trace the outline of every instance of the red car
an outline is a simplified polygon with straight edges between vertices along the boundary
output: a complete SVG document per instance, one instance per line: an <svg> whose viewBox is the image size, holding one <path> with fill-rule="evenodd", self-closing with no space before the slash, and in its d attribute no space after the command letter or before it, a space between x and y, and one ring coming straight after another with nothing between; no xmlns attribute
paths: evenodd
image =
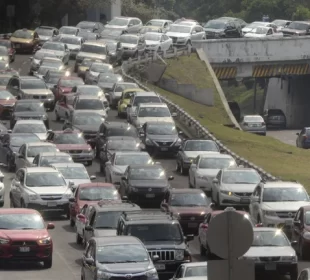
<svg viewBox="0 0 310 280"><path fill-rule="evenodd" d="M24 261L43 262L44 268L51 268L52 266L53 243L50 235L48 231L50 229L54 229L54 224L49 223L45 226L43 218L36 210L21 208L2 208L0 211L0 262L8 261L12 260L16 261Z"/></svg>
<svg viewBox="0 0 310 280"><path fill-rule="evenodd" d="M13 110L13 106L15 105L16 101L16 97L13 96L9 91L3 90L0 89L0 116L2 119L6 118L10 118Z"/></svg>
<svg viewBox="0 0 310 280"><path fill-rule="evenodd" d="M122 201L119 193L113 184L108 183L95 182L91 183L80 184L77 188L75 192L74 198L69 199L70 203L70 224L72 227L75 225L76 217L80 212L84 205L93 205L98 203L98 201L107 200Z"/></svg>
<svg viewBox="0 0 310 280"><path fill-rule="evenodd" d="M70 76L68 77L63 77L59 79L58 83L54 87L55 101L58 101L63 93L70 93L73 87L84 84L84 82L81 78L77 77Z"/></svg>
<svg viewBox="0 0 310 280"><path fill-rule="evenodd" d="M86 163L91 166L93 161L94 155L92 147L87 143L82 133L80 131L68 129L62 131L52 131L48 132L47 139L48 142L54 143L61 152L65 152L71 155L74 162L79 162Z"/></svg>
<svg viewBox="0 0 310 280"><path fill-rule="evenodd" d="M0 46L4 46L7 47L7 48L9 52L10 62L13 62L15 60L15 56L16 52L15 48L13 44L10 40L0 39Z"/></svg>

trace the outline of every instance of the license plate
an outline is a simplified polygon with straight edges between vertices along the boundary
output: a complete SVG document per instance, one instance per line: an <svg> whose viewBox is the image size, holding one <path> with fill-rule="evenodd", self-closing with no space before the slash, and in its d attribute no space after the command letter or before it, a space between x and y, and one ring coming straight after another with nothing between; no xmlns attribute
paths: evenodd
<svg viewBox="0 0 310 280"><path fill-rule="evenodd" d="M250 198L241 198L240 202L245 204L249 204L250 202Z"/></svg>
<svg viewBox="0 0 310 280"><path fill-rule="evenodd" d="M168 148L161 148L161 151L168 151Z"/></svg>
<svg viewBox="0 0 310 280"><path fill-rule="evenodd" d="M19 248L20 252L30 252L30 247L21 247Z"/></svg>
<svg viewBox="0 0 310 280"><path fill-rule="evenodd" d="M285 223L285 225L292 225L293 224L293 220L286 220Z"/></svg>
<svg viewBox="0 0 310 280"><path fill-rule="evenodd" d="M158 270L165 270L166 269L165 264L155 264L155 268Z"/></svg>
<svg viewBox="0 0 310 280"><path fill-rule="evenodd" d="M48 207L53 207L57 206L57 202L49 202L47 203Z"/></svg>
<svg viewBox="0 0 310 280"><path fill-rule="evenodd" d="M146 198L154 198L155 196L155 194L146 194Z"/></svg>
<svg viewBox="0 0 310 280"><path fill-rule="evenodd" d="M268 271L272 270L276 270L276 263L266 263L265 266L265 270L269 270Z"/></svg>
<svg viewBox="0 0 310 280"><path fill-rule="evenodd" d="M251 124L250 127L258 127L258 125L256 124Z"/></svg>
<svg viewBox="0 0 310 280"><path fill-rule="evenodd" d="M188 223L188 227L190 228L194 228L198 227L198 223Z"/></svg>

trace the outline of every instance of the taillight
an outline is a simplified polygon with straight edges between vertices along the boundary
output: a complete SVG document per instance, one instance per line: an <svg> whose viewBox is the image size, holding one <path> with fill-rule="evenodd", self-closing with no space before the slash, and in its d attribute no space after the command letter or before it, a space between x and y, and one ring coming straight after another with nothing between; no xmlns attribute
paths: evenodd
<svg viewBox="0 0 310 280"><path fill-rule="evenodd" d="M245 122L244 125L247 126L248 126L248 123Z"/></svg>

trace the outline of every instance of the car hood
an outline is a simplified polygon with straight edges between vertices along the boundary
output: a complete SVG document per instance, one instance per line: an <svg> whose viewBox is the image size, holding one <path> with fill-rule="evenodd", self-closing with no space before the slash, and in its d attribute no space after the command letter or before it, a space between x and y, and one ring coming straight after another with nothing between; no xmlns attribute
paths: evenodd
<svg viewBox="0 0 310 280"><path fill-rule="evenodd" d="M262 209L263 207L263 210L271 211L269 210L276 211L288 211L297 212L300 207L310 205L310 202L305 201L287 202L280 201L278 202L263 202Z"/></svg>
<svg viewBox="0 0 310 280"><path fill-rule="evenodd" d="M30 240L35 240L42 239L48 237L49 237L49 235L46 229L41 229L43 230L0 230L0 238L8 239L16 241L19 240L25 241Z"/></svg>
<svg viewBox="0 0 310 280"><path fill-rule="evenodd" d="M122 42L122 46L125 48L137 48L137 44L123 43Z"/></svg>
<svg viewBox="0 0 310 280"><path fill-rule="evenodd" d="M149 40L145 40L146 45L158 45L161 43L159 41Z"/></svg>
<svg viewBox="0 0 310 280"><path fill-rule="evenodd" d="M258 247L253 246L249 248L249 249L244 255L244 257L269 257L288 256L294 256L296 255L295 251L292 247L288 246L279 247L273 246L274 247L266 246L256 246Z"/></svg>
<svg viewBox="0 0 310 280"><path fill-rule="evenodd" d="M47 133L33 133L36 135L40 138L41 141L45 141L47 136Z"/></svg>
<svg viewBox="0 0 310 280"><path fill-rule="evenodd" d="M199 155L211 153L218 153L213 151L212 152L210 151L211 152L207 151L184 151L185 156L189 158L195 158Z"/></svg>
<svg viewBox="0 0 310 280"><path fill-rule="evenodd" d="M221 190L225 190L233 192L242 192L246 193L253 192L257 184L226 184L222 183L221 186Z"/></svg>
<svg viewBox="0 0 310 280"><path fill-rule="evenodd" d="M78 50L82 47L79 45L71 44L67 44L67 45L70 51L71 50Z"/></svg>
<svg viewBox="0 0 310 280"><path fill-rule="evenodd" d="M116 233L116 229L94 229L94 236L97 237L113 236L114 236L118 235Z"/></svg>
<svg viewBox="0 0 310 280"><path fill-rule="evenodd" d="M16 103L16 99L10 99L8 100L4 99L0 99L0 105L12 105L12 106ZM0 89L1 91L1 87Z"/></svg>
<svg viewBox="0 0 310 280"><path fill-rule="evenodd" d="M87 150L91 147L89 145L85 144L56 144L57 148L61 151L68 150Z"/></svg>
<svg viewBox="0 0 310 280"><path fill-rule="evenodd" d="M68 192L68 187L66 186L48 186L46 187L27 187L27 191L35 193L41 195L55 195L64 194L67 190Z"/></svg>
<svg viewBox="0 0 310 280"><path fill-rule="evenodd" d="M207 211L207 207L200 206L190 207L180 207L172 206L171 208L170 206L170 211L174 212L172 213L187 214L197 214L205 213ZM201 214L203 215L205 214Z"/></svg>
<svg viewBox="0 0 310 280"><path fill-rule="evenodd" d="M102 55L94 53L84 52L79 52L78 55L78 57L85 58L95 58L97 59L106 60L107 56L106 55Z"/></svg>
<svg viewBox="0 0 310 280"><path fill-rule="evenodd" d="M32 42L32 39L28 39L22 38L11 37L10 40L11 42L16 43L25 43L27 44Z"/></svg>
<svg viewBox="0 0 310 280"><path fill-rule="evenodd" d="M74 110L74 112L94 112L100 115L105 118L107 115L107 114L106 110Z"/></svg>
<svg viewBox="0 0 310 280"><path fill-rule="evenodd" d="M52 91L48 89L24 89L23 92L27 94L36 95L43 95L52 94Z"/></svg>
<svg viewBox="0 0 310 280"><path fill-rule="evenodd" d="M148 138L154 141L162 141L173 142L177 140L178 138L178 136L176 135L159 135L147 134L147 138Z"/></svg>
<svg viewBox="0 0 310 280"><path fill-rule="evenodd" d="M173 118L171 117L137 117L137 121L138 121L140 125L142 125L147 122L157 121L164 122L173 122Z"/></svg>
<svg viewBox="0 0 310 280"><path fill-rule="evenodd" d="M88 125L75 125L75 128L83 132L86 131L90 131L96 133L97 133L98 130L100 125L92 125L94 126Z"/></svg>
<svg viewBox="0 0 310 280"><path fill-rule="evenodd" d="M290 33L302 34L306 34L306 31L304 30L292 29L288 28L284 28L280 31Z"/></svg>
<svg viewBox="0 0 310 280"><path fill-rule="evenodd" d="M175 37L182 38L189 37L190 35L189 33L185 33L171 32L167 32L166 35L170 37Z"/></svg>
<svg viewBox="0 0 310 280"><path fill-rule="evenodd" d="M131 274L137 273L144 272L150 269L149 267L150 263L148 262L144 262L142 263L129 263L103 264L97 263L97 265L98 269L106 272L118 274Z"/></svg>
<svg viewBox="0 0 310 280"><path fill-rule="evenodd" d="M41 117L47 115L43 112L32 112L25 111L21 112L14 112L14 116L17 117Z"/></svg>
<svg viewBox="0 0 310 280"><path fill-rule="evenodd" d="M146 187L148 188L152 187L154 188L158 187L160 188L169 186L167 180L130 180L130 185L134 186L135 187Z"/></svg>
<svg viewBox="0 0 310 280"><path fill-rule="evenodd" d="M57 56L61 56L61 57L65 56L65 52L64 51L56 50L49 50L41 49L40 52L48 53L52 52L53 53Z"/></svg>
<svg viewBox="0 0 310 280"><path fill-rule="evenodd" d="M208 28L204 28L204 31L207 32L220 33L224 32L224 29L218 29Z"/></svg>

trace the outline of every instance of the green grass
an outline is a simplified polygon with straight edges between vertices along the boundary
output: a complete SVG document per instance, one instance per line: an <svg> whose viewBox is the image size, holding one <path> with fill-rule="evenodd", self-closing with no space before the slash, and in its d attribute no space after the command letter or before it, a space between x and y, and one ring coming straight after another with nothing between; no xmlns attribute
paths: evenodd
<svg viewBox="0 0 310 280"><path fill-rule="evenodd" d="M168 65L165 76L176 80L180 83L191 83L201 88L213 88L215 95L215 106L211 107L196 103L182 97L149 84L147 86L165 96L175 103L183 108L195 118L200 120L201 124L208 128L211 132L229 148L240 156L247 159L272 174L285 180L297 180L303 184L310 192L310 178L308 174L309 151L298 149L293 146L285 144L274 138L259 136L229 128L223 125L229 122L228 117L221 103L209 73L203 63L194 54L190 57L179 57L178 60L174 59L168 60Z"/></svg>

